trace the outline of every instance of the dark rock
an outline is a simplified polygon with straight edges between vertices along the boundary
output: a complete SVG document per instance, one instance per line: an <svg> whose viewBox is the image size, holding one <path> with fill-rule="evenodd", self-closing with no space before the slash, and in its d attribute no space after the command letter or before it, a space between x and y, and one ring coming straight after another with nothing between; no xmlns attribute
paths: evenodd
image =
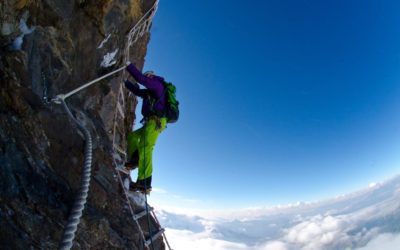
<svg viewBox="0 0 400 250"><path fill-rule="evenodd" d="M0 249L57 249L63 230L76 194L79 189L84 156L83 151L85 143L83 135L61 106L48 103L55 95L67 92L113 69L99 67L105 53L118 49L115 68L120 67L126 39L126 34L145 11L140 0L95 1L91 0L64 1L60 0L46 0L36 1L21 0L17 1L1 1L0 6L0 191ZM91 185L87 203L76 234L73 249L143 249L143 244L136 224L132 221L121 187L117 181L111 156L112 148L110 137L118 87L121 82L120 76L113 76L69 98L67 102L73 113L91 132L94 144ZM131 49L130 59L139 66L143 65L149 35L145 34ZM24 33L18 28L22 19L33 32L23 35L21 50L9 51L10 47L17 37ZM137 101L126 95L127 105L125 125L129 129L134 117L133 111ZM111 38L101 49L97 47L109 33ZM154 249L164 249L163 241L157 240ZM147 228L147 223L141 222L142 226ZM151 228L156 229L153 220Z"/></svg>

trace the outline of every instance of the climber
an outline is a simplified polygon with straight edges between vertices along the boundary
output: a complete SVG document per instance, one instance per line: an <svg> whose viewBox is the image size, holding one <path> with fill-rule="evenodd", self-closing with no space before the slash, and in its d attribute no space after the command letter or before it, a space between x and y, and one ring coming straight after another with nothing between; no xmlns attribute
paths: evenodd
<svg viewBox="0 0 400 250"><path fill-rule="evenodd" d="M138 175L136 183L131 182L129 190L134 191L140 191L146 193L150 193L151 189L152 175L152 152L159 134L166 128L167 118L163 115L166 104L166 100L164 82L164 78L156 75L151 71L147 71L143 75L132 63L128 63L126 69L133 77L136 81L145 87L144 89L140 89L138 84L125 80L125 86L132 92L143 99L143 103L141 112L143 116L142 127L129 133L127 139L127 150L128 162L124 165L128 170L138 166Z"/></svg>

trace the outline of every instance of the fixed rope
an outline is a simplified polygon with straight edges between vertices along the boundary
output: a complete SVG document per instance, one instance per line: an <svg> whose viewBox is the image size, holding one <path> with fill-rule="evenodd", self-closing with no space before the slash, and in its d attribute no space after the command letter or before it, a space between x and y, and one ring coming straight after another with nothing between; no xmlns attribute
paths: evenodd
<svg viewBox="0 0 400 250"><path fill-rule="evenodd" d="M145 32L148 32L151 26L152 20L158 7L159 0L156 0L154 4L142 17L137 23L129 32L127 37L128 41L126 46L124 50L124 56L123 61L127 63L129 62L129 55L130 51L129 49L132 45L134 43L142 36L143 36ZM117 69L113 71L84 84L81 86L65 94L61 94L52 99L52 101L58 104L61 104L61 100L65 100L67 98L101 80L117 73L127 68L125 66Z"/></svg>
<svg viewBox="0 0 400 250"><path fill-rule="evenodd" d="M90 132L73 116L64 99L60 100L69 116L77 125L79 129L83 132L85 139L85 157L83 171L81 179L81 186L79 191L75 198L75 200L69 216L67 224L64 228L64 232L59 248L61 250L66 250L71 248L75 237L75 233L81 217L82 216L82 212L86 203L90 184L91 171L92 159L92 138Z"/></svg>
<svg viewBox="0 0 400 250"><path fill-rule="evenodd" d="M95 83L99 82L99 81L117 73L125 69L127 67L123 66L125 67L120 67L120 68L104 75L93 80L87 83L86 83L79 87L65 94L60 94L53 98L52 101L58 104L61 104L62 101L76 93L90 86Z"/></svg>

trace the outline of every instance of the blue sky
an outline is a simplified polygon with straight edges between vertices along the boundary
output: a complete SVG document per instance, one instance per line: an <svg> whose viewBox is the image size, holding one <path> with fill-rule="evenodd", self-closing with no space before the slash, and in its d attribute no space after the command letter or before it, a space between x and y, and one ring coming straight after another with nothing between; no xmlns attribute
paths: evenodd
<svg viewBox="0 0 400 250"><path fill-rule="evenodd" d="M181 116L178 123L169 125L167 130L160 136L154 151L153 186L164 190L168 193L153 192L151 198L162 204L203 208L243 207L282 204L299 201L323 199L365 187L371 182L382 180L399 172L400 126L400 18L398 1L254 1L247 3L240 1L171 1L161 1L153 25L144 68L153 70L174 83L178 87L177 94L180 102Z"/></svg>

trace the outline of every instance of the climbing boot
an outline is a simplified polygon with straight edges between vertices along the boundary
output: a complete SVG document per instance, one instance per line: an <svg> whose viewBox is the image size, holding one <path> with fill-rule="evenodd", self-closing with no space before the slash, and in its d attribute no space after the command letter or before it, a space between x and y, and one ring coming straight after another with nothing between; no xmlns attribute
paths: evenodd
<svg viewBox="0 0 400 250"><path fill-rule="evenodd" d="M144 194L151 194L149 193L153 190L152 189L151 187L146 187L146 188L140 184L132 182L131 183L129 187L129 191L132 192L140 192Z"/></svg>
<svg viewBox="0 0 400 250"><path fill-rule="evenodd" d="M141 192L145 194L150 194L151 190L152 192L151 181L152 177L151 176L143 180L137 180L137 182L131 182L129 186L129 191L133 191L134 192L136 191Z"/></svg>
<svg viewBox="0 0 400 250"><path fill-rule="evenodd" d="M128 163L127 161L124 165L125 169L129 171L131 171L137 168L138 167L137 163L134 163L130 161Z"/></svg>

